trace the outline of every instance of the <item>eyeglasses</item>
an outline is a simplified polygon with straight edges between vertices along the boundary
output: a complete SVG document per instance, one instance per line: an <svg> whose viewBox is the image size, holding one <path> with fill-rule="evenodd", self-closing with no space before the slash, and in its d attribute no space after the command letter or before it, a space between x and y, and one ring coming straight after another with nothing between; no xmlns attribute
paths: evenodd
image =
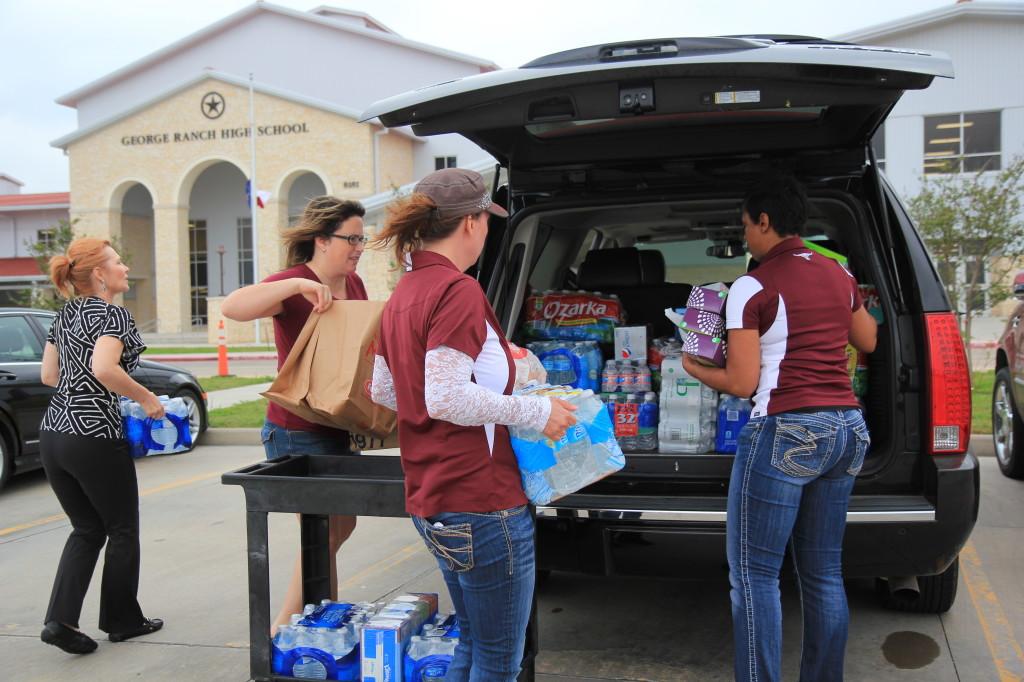
<svg viewBox="0 0 1024 682"><path fill-rule="evenodd" d="M360 245L366 245L370 239L370 238L364 235L348 234L350 235L334 234L329 234L328 237L341 239L346 241L353 247Z"/></svg>

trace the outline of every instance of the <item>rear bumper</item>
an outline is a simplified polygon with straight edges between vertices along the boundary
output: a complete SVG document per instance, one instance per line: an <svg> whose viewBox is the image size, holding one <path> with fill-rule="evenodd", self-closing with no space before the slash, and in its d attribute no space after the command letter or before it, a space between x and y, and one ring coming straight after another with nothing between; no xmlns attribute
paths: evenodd
<svg viewBox="0 0 1024 682"><path fill-rule="evenodd" d="M613 575L702 576L720 572L726 569L725 538L726 498L665 498L588 495L572 495L537 510L538 566L542 569ZM970 535L978 514L979 470L976 458L971 454L933 457L924 462L924 496L855 495L851 500L844 543L844 573L849 577L939 574L953 561Z"/></svg>

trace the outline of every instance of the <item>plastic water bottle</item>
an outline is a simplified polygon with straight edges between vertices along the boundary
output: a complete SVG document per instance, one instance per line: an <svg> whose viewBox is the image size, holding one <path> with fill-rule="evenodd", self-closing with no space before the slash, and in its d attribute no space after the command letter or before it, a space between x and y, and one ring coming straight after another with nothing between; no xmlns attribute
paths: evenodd
<svg viewBox="0 0 1024 682"><path fill-rule="evenodd" d="M604 370L602 374L601 391L607 393L612 393L618 391L619 377L618 367L615 359L610 359L605 362Z"/></svg>
<svg viewBox="0 0 1024 682"><path fill-rule="evenodd" d="M646 393L652 390L652 378L650 369L646 364L638 363L637 372L637 379L636 384L637 392L642 393Z"/></svg>
<svg viewBox="0 0 1024 682"><path fill-rule="evenodd" d="M650 391L644 393L644 400L639 409L638 424L637 449L641 451L652 452L658 450L658 440L657 436L659 411L656 394Z"/></svg>
<svg viewBox="0 0 1024 682"><path fill-rule="evenodd" d="M625 397L624 404L617 406L617 416L622 427L622 431L623 435L618 439L621 449L626 452L632 452L638 450L638 428L639 406L638 397L636 393L628 393Z"/></svg>
<svg viewBox="0 0 1024 682"><path fill-rule="evenodd" d="M717 422L716 451L720 453L735 453L737 449L739 432L749 420L752 407L750 401L722 393L718 409Z"/></svg>
<svg viewBox="0 0 1024 682"><path fill-rule="evenodd" d="M620 362L619 369L619 374L618 391L625 393L632 393L636 391L636 369L630 361Z"/></svg>

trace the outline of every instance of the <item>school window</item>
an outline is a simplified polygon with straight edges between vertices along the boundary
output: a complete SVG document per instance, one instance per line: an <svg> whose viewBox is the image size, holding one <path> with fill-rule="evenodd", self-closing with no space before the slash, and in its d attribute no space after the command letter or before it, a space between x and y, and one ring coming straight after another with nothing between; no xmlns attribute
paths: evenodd
<svg viewBox="0 0 1024 682"><path fill-rule="evenodd" d="M884 171L886 167L885 140L885 126L883 123L877 130L871 141L872 148L879 170Z"/></svg>
<svg viewBox="0 0 1024 682"><path fill-rule="evenodd" d="M189 222L189 252L190 276L191 325L196 326L207 325L208 269L207 236L207 225L205 220L194 220Z"/></svg>
<svg viewBox="0 0 1024 682"><path fill-rule="evenodd" d="M37 240L40 245L48 250L55 250L56 232L55 228L49 228L47 229L39 230L37 233Z"/></svg>
<svg viewBox="0 0 1024 682"><path fill-rule="evenodd" d="M1001 169L1001 127L1000 112L992 111L930 116L925 117L925 135L924 174L975 172Z"/></svg>
<svg viewBox="0 0 1024 682"><path fill-rule="evenodd" d="M253 255L252 240L251 217L237 218L237 242L238 278L239 286L246 286L254 283L253 272Z"/></svg>
<svg viewBox="0 0 1024 682"><path fill-rule="evenodd" d="M457 157L453 156L439 156L435 158L435 170L439 170L447 168L452 168L457 167Z"/></svg>

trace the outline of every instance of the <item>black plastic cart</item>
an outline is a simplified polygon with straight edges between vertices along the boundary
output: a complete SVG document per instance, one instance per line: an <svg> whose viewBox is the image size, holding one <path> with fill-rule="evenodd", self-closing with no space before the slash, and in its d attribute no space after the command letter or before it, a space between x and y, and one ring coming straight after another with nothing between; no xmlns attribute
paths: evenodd
<svg viewBox="0 0 1024 682"><path fill-rule="evenodd" d="M398 456L366 455L355 456L288 456L255 464L223 475L222 484L243 486L246 502L250 627L250 675L257 682L282 682L296 679L272 674L269 634L271 621L269 583L268 512L301 513L302 578L304 603L316 603L329 596L330 557L329 542L329 515L406 517L404 498L404 479ZM519 682L533 682L537 646L536 607L535 601L527 633L526 650Z"/></svg>

